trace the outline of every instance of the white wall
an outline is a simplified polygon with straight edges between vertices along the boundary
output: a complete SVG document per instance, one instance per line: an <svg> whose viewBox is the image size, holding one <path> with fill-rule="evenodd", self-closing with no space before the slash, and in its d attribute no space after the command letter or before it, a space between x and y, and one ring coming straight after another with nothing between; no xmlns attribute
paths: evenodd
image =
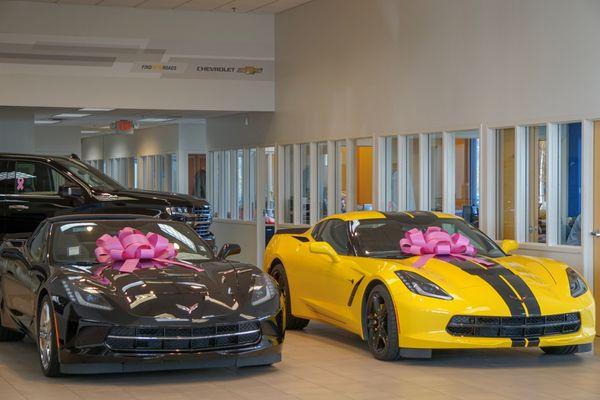
<svg viewBox="0 0 600 400"><path fill-rule="evenodd" d="M274 16L269 15L139 9L135 8L83 6L26 2L0 1L0 49L7 53L25 53L27 57L3 57L0 62L0 105L27 106L76 107L88 106L118 108L250 111L272 111L274 107L274 87L272 66L274 54ZM193 72L186 69L195 60L205 60L209 66L231 63L241 66L267 65L264 74L248 75L238 73L226 75L211 74L195 77ZM156 64L179 64L181 68L176 73L144 72L136 69L141 63Z"/></svg>
<svg viewBox="0 0 600 400"><path fill-rule="evenodd" d="M81 157L81 131L79 127L69 126L35 126L34 131L34 144L35 152L40 154L57 155L66 155L75 154ZM27 152L30 150L25 148L21 151Z"/></svg>
<svg viewBox="0 0 600 400"><path fill-rule="evenodd" d="M257 265L262 265L262 260L257 260L256 229L256 224L245 222L232 222L220 220L214 222L211 226L211 231L216 235L216 244L219 248L226 243L231 243L240 244L242 251L240 255L232 257L232 259Z"/></svg>
<svg viewBox="0 0 600 400"><path fill-rule="evenodd" d="M179 124L178 147L178 187L180 192L187 193L189 192L188 183L188 154L206 154L207 152L206 123L196 123L192 124Z"/></svg>
<svg viewBox="0 0 600 400"><path fill-rule="evenodd" d="M18 110L4 109L0 108L0 152L7 152L30 153L34 150L35 146L34 125L34 116L32 111L24 110Z"/></svg>

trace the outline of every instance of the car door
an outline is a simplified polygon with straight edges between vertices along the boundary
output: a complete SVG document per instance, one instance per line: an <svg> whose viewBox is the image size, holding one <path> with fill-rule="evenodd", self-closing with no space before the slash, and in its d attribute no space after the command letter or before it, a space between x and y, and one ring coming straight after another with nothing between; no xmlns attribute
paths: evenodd
<svg viewBox="0 0 600 400"><path fill-rule="evenodd" d="M4 264L2 277L0 281L3 300L14 320L26 329L32 329L35 313L35 305L36 295L44 276L43 270L46 242L48 231L48 225L44 223L18 251L5 250L2 256Z"/></svg>
<svg viewBox="0 0 600 400"><path fill-rule="evenodd" d="M59 187L65 183L66 178L49 165L43 162L28 160L16 160L14 163L15 167L14 194L8 197L6 204L6 229L7 233L26 232L33 232L44 219L54 216L60 211L72 208L73 200L59 196Z"/></svg>
<svg viewBox="0 0 600 400"><path fill-rule="evenodd" d="M348 232L348 222L332 218L318 233L315 240L326 242L332 247L340 257L339 262L334 262L329 256L321 254L313 254L314 267L317 271L318 276L315 280L314 288L317 307L320 313L332 322L338 325L343 326L351 322L351 315L348 303L356 286L363 276L358 269L351 248Z"/></svg>

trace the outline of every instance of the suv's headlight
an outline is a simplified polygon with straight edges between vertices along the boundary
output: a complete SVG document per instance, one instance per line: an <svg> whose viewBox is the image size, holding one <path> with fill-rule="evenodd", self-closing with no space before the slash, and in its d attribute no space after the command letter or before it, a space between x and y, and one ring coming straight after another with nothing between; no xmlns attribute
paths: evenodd
<svg viewBox="0 0 600 400"><path fill-rule="evenodd" d="M260 275L254 275L253 284L250 290L252 293L251 303L255 306L262 304L272 299L277 295L278 291L277 287L271 277L264 273Z"/></svg>
<svg viewBox="0 0 600 400"><path fill-rule="evenodd" d="M192 213L192 209L187 207L167 207L166 210L167 214L171 215L172 216L181 216L186 214L190 214Z"/></svg>
<svg viewBox="0 0 600 400"><path fill-rule="evenodd" d="M92 286L78 286L74 284L72 285L64 281L62 283L68 298L73 302L83 306L104 310L112 310L113 308L107 301L99 290Z"/></svg>
<svg viewBox="0 0 600 400"><path fill-rule="evenodd" d="M397 275L410 291L416 294L439 299L448 300L453 300L453 297L433 282L416 273L408 271L396 271Z"/></svg>
<svg viewBox="0 0 600 400"><path fill-rule="evenodd" d="M569 282L571 296L575 298L580 296L586 293L588 289L587 285L583 279L576 271L569 267L566 271Z"/></svg>

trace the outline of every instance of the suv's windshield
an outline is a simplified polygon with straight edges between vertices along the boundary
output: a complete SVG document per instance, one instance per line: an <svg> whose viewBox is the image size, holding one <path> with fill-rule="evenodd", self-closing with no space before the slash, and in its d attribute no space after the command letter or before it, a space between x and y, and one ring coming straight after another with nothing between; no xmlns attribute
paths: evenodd
<svg viewBox="0 0 600 400"><path fill-rule="evenodd" d="M158 220L92 220L88 221L82 221L59 223L53 224L50 258L55 264L97 264L95 252L96 246L96 240L106 233L115 237L122 228L129 227L139 230L144 234L155 233L164 237L173 244L178 253L176 258L181 261L194 261L212 259L213 255L211 250L198 236L192 229L185 224L177 222Z"/></svg>
<svg viewBox="0 0 600 400"><path fill-rule="evenodd" d="M60 159L56 161L68 170L73 175L93 189L101 191L107 191L122 190L123 188L120 184L101 172L91 166L84 163L72 160L62 160Z"/></svg>
<svg viewBox="0 0 600 400"><path fill-rule="evenodd" d="M383 258L407 258L413 256L403 252L399 246L400 239L404 238L406 232L415 228L425 232L429 226L437 226L450 234L459 233L468 238L479 255L495 258L505 255L495 243L481 232L461 219L448 218L446 219L438 219L430 223L425 224L409 223L391 219L356 220L351 222L351 233L356 243L358 252L364 257Z"/></svg>

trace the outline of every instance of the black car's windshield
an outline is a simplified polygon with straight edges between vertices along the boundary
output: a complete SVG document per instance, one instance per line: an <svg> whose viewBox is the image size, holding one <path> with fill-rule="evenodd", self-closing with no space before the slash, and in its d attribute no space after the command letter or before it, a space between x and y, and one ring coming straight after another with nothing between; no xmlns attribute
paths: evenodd
<svg viewBox="0 0 600 400"><path fill-rule="evenodd" d="M408 231L415 228L425 232L429 226L437 226L450 234L459 233L468 238L472 246L477 250L477 254L493 258L505 256L502 250L490 239L477 229L460 219L448 218L442 218L423 224L412 223L390 219L355 220L351 222L351 233L360 254L365 257L384 258L407 258L413 256L402 252L399 243Z"/></svg>
<svg viewBox="0 0 600 400"><path fill-rule="evenodd" d="M90 220L59 223L53 224L50 258L55 264L69 264L76 265L97 263L95 252L96 246L96 240L105 234L116 236L121 229L129 227L139 230L144 234L155 233L164 237L173 244L177 252L177 260L190 262L206 260L213 258L212 251L198 236L192 229L183 223L159 220Z"/></svg>
<svg viewBox="0 0 600 400"><path fill-rule="evenodd" d="M67 169L70 173L93 189L104 191L109 191L122 190L123 188L120 184L101 172L91 166L84 163L71 160L59 160L56 161Z"/></svg>

